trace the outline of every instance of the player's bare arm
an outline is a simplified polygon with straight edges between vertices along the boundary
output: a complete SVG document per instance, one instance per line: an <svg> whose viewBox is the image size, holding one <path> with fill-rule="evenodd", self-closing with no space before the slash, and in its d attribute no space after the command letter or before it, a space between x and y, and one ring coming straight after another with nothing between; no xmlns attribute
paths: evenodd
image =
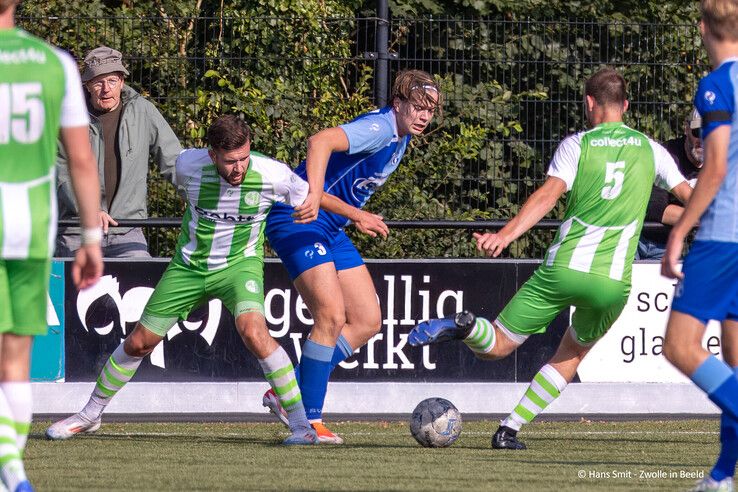
<svg viewBox="0 0 738 492"><path fill-rule="evenodd" d="M689 198L683 214L670 233L665 254L662 261L662 275L672 278L682 278L683 274L677 270L676 266L681 255L684 240L689 231L693 228L716 195L727 173L727 151L730 138L730 126L724 125L712 131L704 141L705 160L696 185Z"/></svg>
<svg viewBox="0 0 738 492"><path fill-rule="evenodd" d="M320 207L329 212L341 215L351 220L359 231L372 237L379 235L385 238L389 235L389 229L382 216L360 209L349 204L334 195L328 193L324 193L321 200ZM301 222L296 220L295 222Z"/></svg>
<svg viewBox="0 0 738 492"><path fill-rule="evenodd" d="M560 178L551 176L547 178L543 185L530 196L516 216L497 233L474 233L474 238L477 242L477 249L492 257L496 257L513 241L529 230L552 210L561 196L566 192L566 183Z"/></svg>
<svg viewBox="0 0 738 492"><path fill-rule="evenodd" d="M299 223L309 222L317 218L323 193L325 174L329 158L333 152L344 152L350 149L348 139L343 130L337 127L333 127L321 131L309 138L306 161L306 171L309 188L308 196L300 206L296 207L293 215Z"/></svg>

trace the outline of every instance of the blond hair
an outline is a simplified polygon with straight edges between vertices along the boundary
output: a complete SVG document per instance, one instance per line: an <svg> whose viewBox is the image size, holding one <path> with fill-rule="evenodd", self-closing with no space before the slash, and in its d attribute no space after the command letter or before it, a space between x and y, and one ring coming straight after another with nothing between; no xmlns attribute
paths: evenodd
<svg viewBox="0 0 738 492"><path fill-rule="evenodd" d="M422 70L406 70L399 73L395 79L392 91L391 101L398 99L402 101L409 101L420 104L435 109L440 109L443 103L443 96L439 87L433 76Z"/></svg>
<svg viewBox="0 0 738 492"><path fill-rule="evenodd" d="M710 32L717 40L722 41L726 40L731 41L738 41L738 0L701 0L700 8L702 20L708 28Z"/></svg>

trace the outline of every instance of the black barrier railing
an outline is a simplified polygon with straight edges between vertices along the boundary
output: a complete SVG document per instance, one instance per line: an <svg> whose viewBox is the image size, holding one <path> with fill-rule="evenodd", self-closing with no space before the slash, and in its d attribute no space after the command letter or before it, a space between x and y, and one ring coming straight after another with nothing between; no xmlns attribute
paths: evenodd
<svg viewBox="0 0 738 492"><path fill-rule="evenodd" d="M488 229L499 229L505 226L509 221L505 220L483 220L469 221L447 220L408 220L404 221L386 220L384 224L393 229L471 229L475 230ZM161 217L161 218L118 220L118 227L169 228L176 228L181 226L182 220L177 218ZM534 225L533 230L555 230L561 225L562 221L558 220L543 220ZM665 230L667 226L657 222L645 222L643 228L647 230ZM70 219L58 220L59 227L75 227L79 225L78 221Z"/></svg>

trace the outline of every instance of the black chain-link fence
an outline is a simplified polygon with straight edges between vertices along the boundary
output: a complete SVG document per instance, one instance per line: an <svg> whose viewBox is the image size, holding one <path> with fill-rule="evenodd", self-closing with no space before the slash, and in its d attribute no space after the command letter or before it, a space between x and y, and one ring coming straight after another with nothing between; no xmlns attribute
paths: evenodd
<svg viewBox="0 0 738 492"><path fill-rule="evenodd" d="M384 94L377 95L375 84L384 74L376 72L387 66L389 81L401 69L420 68L439 77L446 95L444 114L410 150L400 168L368 206L391 220L472 219L504 219L512 217L545 176L545 168L561 138L583 127L582 86L586 77L605 64L621 69L629 83L631 107L625 122L661 141L678 136L697 82L707 68L696 25L600 23L573 20L425 19L339 19L257 18L243 17L151 18L20 18L21 26L71 52L80 60L88 50L102 43L122 51L131 75L126 82L156 103L186 146L200 145L210 118L222 112L241 112L255 126L254 148L295 165L304 157L306 137L321 128L341 123L368 109ZM368 254L376 256L466 256L474 254L466 235L439 231L437 236L417 236L417 240L370 246ZM151 216L174 217L181 215L182 205L171 186L160 181L153 167L149 182ZM509 253L515 257L541 257L552 232L538 231L523 238ZM151 229L151 252L171 255L176 229ZM377 47L377 33L382 24L389 27L388 45ZM560 217L562 203L550 218ZM396 231L397 235L421 233Z"/></svg>

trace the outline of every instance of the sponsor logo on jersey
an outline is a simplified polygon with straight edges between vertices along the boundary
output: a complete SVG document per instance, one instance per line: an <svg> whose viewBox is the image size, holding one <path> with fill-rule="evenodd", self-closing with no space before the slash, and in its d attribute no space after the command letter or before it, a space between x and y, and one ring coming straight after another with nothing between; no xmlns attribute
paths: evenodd
<svg viewBox="0 0 738 492"><path fill-rule="evenodd" d="M259 284L254 280L248 280L245 284L245 288L250 292L254 293L258 293L260 291Z"/></svg>
<svg viewBox="0 0 738 492"><path fill-rule="evenodd" d="M632 136L625 138L616 138L616 139L608 137L597 138L590 140L590 146L595 147L612 147L635 146L642 146L642 140L637 137Z"/></svg>
<svg viewBox="0 0 738 492"><path fill-rule="evenodd" d="M42 51L37 50L33 48L22 48L24 49L10 50L8 51L4 50L0 50L0 64L11 64L34 63L42 64L46 62L46 54Z"/></svg>
<svg viewBox="0 0 738 492"><path fill-rule="evenodd" d="M380 129L380 125L376 123L372 123L369 128L371 131L378 132Z"/></svg>
<svg viewBox="0 0 738 492"><path fill-rule="evenodd" d="M711 105L715 102L716 96L714 92L708 90L708 91L705 92L704 97L707 102Z"/></svg>
<svg viewBox="0 0 738 492"><path fill-rule="evenodd" d="M237 223L246 223L254 221L256 217L251 215L243 215L241 214L235 215L225 212L219 212L207 210L197 206L193 206L200 216L211 221L221 221Z"/></svg>
<svg viewBox="0 0 738 492"><path fill-rule="evenodd" d="M354 181L352 185L351 191L354 198L356 200L363 203L376 189L384 184L389 177L378 174L374 176L366 178L359 178ZM357 197L357 194L363 195L361 199Z"/></svg>
<svg viewBox="0 0 738 492"><path fill-rule="evenodd" d="M249 192L244 195L244 203L250 206L254 206L258 204L259 200L259 193L254 191L250 192Z"/></svg>

